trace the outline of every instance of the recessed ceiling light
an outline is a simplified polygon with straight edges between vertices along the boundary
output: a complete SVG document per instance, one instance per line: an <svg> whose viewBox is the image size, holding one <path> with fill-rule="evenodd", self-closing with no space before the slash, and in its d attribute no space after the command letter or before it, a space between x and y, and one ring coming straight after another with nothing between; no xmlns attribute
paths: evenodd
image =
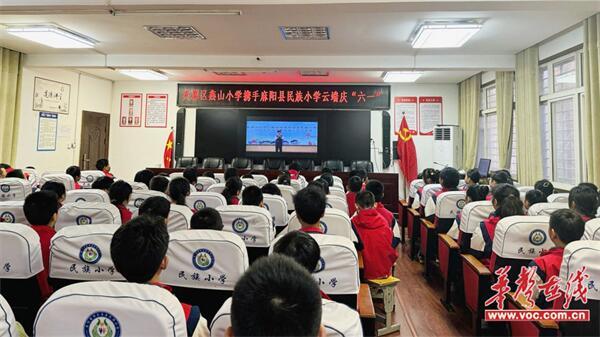
<svg viewBox="0 0 600 337"><path fill-rule="evenodd" d="M118 71L123 74L139 80L168 80L168 76L162 73L153 70L147 69L119 69Z"/></svg>
<svg viewBox="0 0 600 337"><path fill-rule="evenodd" d="M9 34L38 43L54 48L93 48L96 43L96 41L80 34L55 25L15 25L13 26L9 26L5 29Z"/></svg>
<svg viewBox="0 0 600 337"><path fill-rule="evenodd" d="M425 22L417 27L411 41L412 48L455 48L460 47L481 29L482 23L472 22Z"/></svg>
<svg viewBox="0 0 600 337"><path fill-rule="evenodd" d="M391 71L385 73L384 78L384 82L389 83L407 83L414 82L424 74L423 72L413 71Z"/></svg>

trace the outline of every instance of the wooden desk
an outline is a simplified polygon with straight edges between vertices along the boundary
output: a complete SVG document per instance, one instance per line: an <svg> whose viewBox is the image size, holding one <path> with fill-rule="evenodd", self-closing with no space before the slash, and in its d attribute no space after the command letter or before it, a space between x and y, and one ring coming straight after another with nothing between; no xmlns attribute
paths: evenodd
<svg viewBox="0 0 600 337"><path fill-rule="evenodd" d="M398 213L398 203L399 197L398 184L399 182L397 173L369 173L369 179L379 180L384 186L384 194L383 205L389 210L394 213ZM249 173L262 174L266 176L270 180L276 179L280 174L281 172L277 170L252 170L244 169L239 171L241 175ZM164 172L165 173L182 172L184 168L147 168L156 174ZM317 176L321 175L321 171L302 171L301 173L308 181L312 181ZM349 172L338 172L333 174L342 179L345 185L347 184L349 177ZM202 175L205 171L209 171L223 173L224 169L204 169L198 168L198 176Z"/></svg>

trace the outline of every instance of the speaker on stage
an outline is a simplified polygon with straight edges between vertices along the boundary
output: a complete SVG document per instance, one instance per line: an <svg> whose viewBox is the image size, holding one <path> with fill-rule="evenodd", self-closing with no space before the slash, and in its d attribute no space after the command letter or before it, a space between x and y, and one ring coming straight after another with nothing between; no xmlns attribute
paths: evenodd
<svg viewBox="0 0 600 337"><path fill-rule="evenodd" d="M183 156L184 150L185 129L186 113L186 108L181 108L176 112L175 141L175 161Z"/></svg>
<svg viewBox="0 0 600 337"><path fill-rule="evenodd" d="M391 163L390 138L390 127L391 121L390 115L387 111L383 111L382 114L382 155L383 167L384 169L389 167Z"/></svg>

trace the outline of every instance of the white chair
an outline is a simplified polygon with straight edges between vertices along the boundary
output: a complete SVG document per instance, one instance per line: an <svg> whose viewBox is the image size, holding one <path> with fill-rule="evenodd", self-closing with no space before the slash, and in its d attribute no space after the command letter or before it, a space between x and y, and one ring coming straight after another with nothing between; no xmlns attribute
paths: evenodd
<svg viewBox="0 0 600 337"><path fill-rule="evenodd" d="M568 201L569 193L555 193L550 195L549 195L547 199L549 203L568 203Z"/></svg>
<svg viewBox="0 0 600 337"><path fill-rule="evenodd" d="M82 336L82 330L84 336L119 336L178 337L187 336L186 321L182 306L176 297L166 290L154 285L121 282L101 281L91 281L78 283L59 289L43 304L38 313L34 326L34 336Z"/></svg>
<svg viewBox="0 0 600 337"><path fill-rule="evenodd" d="M0 201L15 201L24 200L28 195L32 193L32 187L29 181L23 179L15 178L4 178L0 180Z"/></svg>
<svg viewBox="0 0 600 337"><path fill-rule="evenodd" d="M33 189L34 188L35 189L39 187L39 183L41 178L40 174L34 169L22 169L23 173L27 175L27 179L30 183Z"/></svg>
<svg viewBox="0 0 600 337"><path fill-rule="evenodd" d="M0 223L0 279L27 279L36 275L44 269L39 236L30 226L19 224L14 224Z"/></svg>
<svg viewBox="0 0 600 337"><path fill-rule="evenodd" d="M567 203L548 202L546 203L538 203L531 206L528 210L528 215L533 216L540 215L544 215L549 216L557 210L562 209L567 209L569 208Z"/></svg>
<svg viewBox="0 0 600 337"><path fill-rule="evenodd" d="M282 196L286 202L288 210L291 211L295 210L295 208L293 200L294 196L296 193L293 187L286 185L277 185L281 192Z"/></svg>
<svg viewBox="0 0 600 337"><path fill-rule="evenodd" d="M346 195L345 190L335 186L331 186L333 187L329 187L330 195L332 195L337 196L341 198L346 199Z"/></svg>
<svg viewBox="0 0 600 337"><path fill-rule="evenodd" d="M297 192L303 188L301 182L297 180L293 179L291 180L290 181L290 186Z"/></svg>
<svg viewBox="0 0 600 337"><path fill-rule="evenodd" d="M218 183L222 183L224 184L226 182L224 177L224 173L214 173L215 179L216 182Z"/></svg>
<svg viewBox="0 0 600 337"><path fill-rule="evenodd" d="M128 181L128 182L132 188L133 191L144 190L149 190L148 186L145 184L140 182L136 182Z"/></svg>
<svg viewBox="0 0 600 337"><path fill-rule="evenodd" d="M2 201L0 204L0 223L14 223L29 224L25 216L23 209L24 201Z"/></svg>
<svg viewBox="0 0 600 337"><path fill-rule="evenodd" d="M597 287L600 283L600 265L598 262L600 259L600 241L591 241L579 240L567 244L564 250L562 262L560 271L559 282L561 289L565 289L568 281L571 277L575 275L577 271L585 267L584 275L587 274L588 278L584 278L584 285L588 286L587 296L588 302L597 302L600 298L600 292ZM592 318L591 322L597 326L597 318Z"/></svg>
<svg viewBox="0 0 600 337"><path fill-rule="evenodd" d="M191 220L193 213L189 207L181 205L171 204L171 208L169 214L167 228L169 232L173 232L181 230L186 230L190 228Z"/></svg>
<svg viewBox="0 0 600 337"><path fill-rule="evenodd" d="M114 225L105 225L72 226L64 228L58 231L53 237L51 241L50 252L50 271L49 276L55 279L68 280L93 281L124 280L123 276L115 269L110 250L111 241L114 233L120 226Z"/></svg>
<svg viewBox="0 0 600 337"><path fill-rule="evenodd" d="M63 173L44 173L41 178L40 181L40 186L43 186L46 182L51 181L59 182L60 183L64 184L65 188L67 191L75 189L74 185L74 181L73 177L67 174Z"/></svg>
<svg viewBox="0 0 600 337"><path fill-rule="evenodd" d="M273 218L274 223L276 227L282 227L286 226L289 220L289 216L288 211L287 204L282 196L267 194L263 194L263 199L264 207L269 211Z"/></svg>
<svg viewBox="0 0 600 337"><path fill-rule="evenodd" d="M183 178L183 172L174 172L169 174L169 179L172 180L176 178L181 178L179 177Z"/></svg>
<svg viewBox="0 0 600 337"><path fill-rule="evenodd" d="M270 182L269 181L267 177L265 175L253 174L254 180L259 184L257 185L261 187L263 186Z"/></svg>
<svg viewBox="0 0 600 337"><path fill-rule="evenodd" d="M329 337L363 336L362 326L358 312L343 304L333 301L322 299L322 312L321 323L325 329L326 336ZM231 307L232 299L228 298L219 310L210 325L210 333L211 337L224 337L226 329L231 325Z"/></svg>
<svg viewBox="0 0 600 337"><path fill-rule="evenodd" d="M493 253L499 258L507 260L531 260L540 255L543 251L551 249L554 245L550 239L548 232L549 230L549 216L510 216L500 220L496 226L492 248Z"/></svg>
<svg viewBox="0 0 600 337"><path fill-rule="evenodd" d="M76 226L96 224L110 224L121 225L121 218L120 213L117 207L111 204L92 202L77 202L75 203L65 204L58 210L58 218L55 226L56 230L71 226Z"/></svg>
<svg viewBox="0 0 600 337"><path fill-rule="evenodd" d="M205 192L212 185L213 185L217 183L215 179L208 177L198 177L197 180L196 187L196 191L199 192Z"/></svg>
<svg viewBox="0 0 600 337"><path fill-rule="evenodd" d="M16 330L16 322L14 314L10 306L6 300L0 294L0 336L7 336L9 337L18 336Z"/></svg>
<svg viewBox="0 0 600 337"><path fill-rule="evenodd" d="M327 207L337 209L349 214L349 212L346 198L333 195L329 194L331 195L327 195L326 204Z"/></svg>
<svg viewBox="0 0 600 337"><path fill-rule="evenodd" d="M226 206L227 204L225 197L222 194L213 192L193 192L188 196L186 198L186 205L192 209L199 210L206 207L215 208L222 206Z"/></svg>
<svg viewBox="0 0 600 337"><path fill-rule="evenodd" d="M344 190L344 186L343 181L340 177L333 175L333 187L342 188L340 189ZM313 181L317 180L322 176L320 175L319 175L315 177L314 176Z"/></svg>
<svg viewBox="0 0 600 337"><path fill-rule="evenodd" d="M532 186L518 186L520 187L516 187L520 194L520 198L524 203L525 199L526 193L530 191L530 190L534 190L534 187Z"/></svg>
<svg viewBox="0 0 600 337"><path fill-rule="evenodd" d="M582 240L592 240L599 241L600 239L600 219L596 218L588 221L585 224L585 231Z"/></svg>
<svg viewBox="0 0 600 337"><path fill-rule="evenodd" d="M340 210L326 207L324 216L320 221L321 228L324 234L341 236L356 242L358 241L356 236L352 228L352 223L348 215ZM291 216L288 225L279 235L282 236L292 231L299 230L302 228L296 213L294 212Z"/></svg>
<svg viewBox="0 0 600 337"><path fill-rule="evenodd" d="M216 208L221 215L224 227L222 230L236 234L240 236L247 247L269 247L274 237L274 228L271 215L267 209L256 206L230 205Z"/></svg>
<svg viewBox="0 0 600 337"><path fill-rule="evenodd" d="M164 198L170 201L170 198L164 193L159 191L149 190L133 190L132 194L131 194L127 208L132 212L138 209L141 205L147 198L155 196L159 196Z"/></svg>
<svg viewBox="0 0 600 337"><path fill-rule="evenodd" d="M211 185L205 190L208 192L216 193L221 194L225 188L225 183L218 183Z"/></svg>
<svg viewBox="0 0 600 337"><path fill-rule="evenodd" d="M66 196L65 203L70 203L83 201L87 202L91 202L110 203L110 197L105 191L97 189L93 189L89 188L91 189L87 189L71 190L66 192Z"/></svg>
<svg viewBox="0 0 600 337"><path fill-rule="evenodd" d="M465 243L470 243L467 248L476 249L480 251L484 244L482 234L480 228L480 224L484 219L488 218L491 213L495 211L491 201L487 200L485 201L480 201L472 202L464 206L463 210L461 212L461 218L459 226L459 231L462 232L462 236Z"/></svg>
<svg viewBox="0 0 600 337"><path fill-rule="evenodd" d="M417 195L418 189L425 186L423 179L416 179L411 182L409 188L409 194L408 192L409 197L414 199Z"/></svg>
<svg viewBox="0 0 600 337"><path fill-rule="evenodd" d="M79 181L79 183L83 189L88 189L92 188L92 184L98 179L105 176L105 175L102 171L96 170L83 170L85 171L81 171L81 177Z"/></svg>
<svg viewBox="0 0 600 337"><path fill-rule="evenodd" d="M439 184L430 184L424 186L422 192L420 200L420 204L421 208L426 206L429 199L436 193L442 189L442 186Z"/></svg>
<svg viewBox="0 0 600 337"><path fill-rule="evenodd" d="M254 186L258 186L258 184L256 180L255 179L247 178L241 178L242 183L244 187Z"/></svg>

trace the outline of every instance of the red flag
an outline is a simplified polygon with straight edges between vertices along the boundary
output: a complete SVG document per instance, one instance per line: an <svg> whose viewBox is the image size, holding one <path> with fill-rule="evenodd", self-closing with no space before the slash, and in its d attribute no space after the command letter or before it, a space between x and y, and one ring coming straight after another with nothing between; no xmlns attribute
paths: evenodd
<svg viewBox="0 0 600 337"><path fill-rule="evenodd" d="M404 115L399 129L396 133L398 137L397 148L399 165L407 183L409 183L417 178L418 171L417 166L417 159L415 145L405 117Z"/></svg>
<svg viewBox="0 0 600 337"><path fill-rule="evenodd" d="M167 168L172 168L173 166L173 149L174 135L174 131L171 131L168 137L165 147L163 158L164 167Z"/></svg>

